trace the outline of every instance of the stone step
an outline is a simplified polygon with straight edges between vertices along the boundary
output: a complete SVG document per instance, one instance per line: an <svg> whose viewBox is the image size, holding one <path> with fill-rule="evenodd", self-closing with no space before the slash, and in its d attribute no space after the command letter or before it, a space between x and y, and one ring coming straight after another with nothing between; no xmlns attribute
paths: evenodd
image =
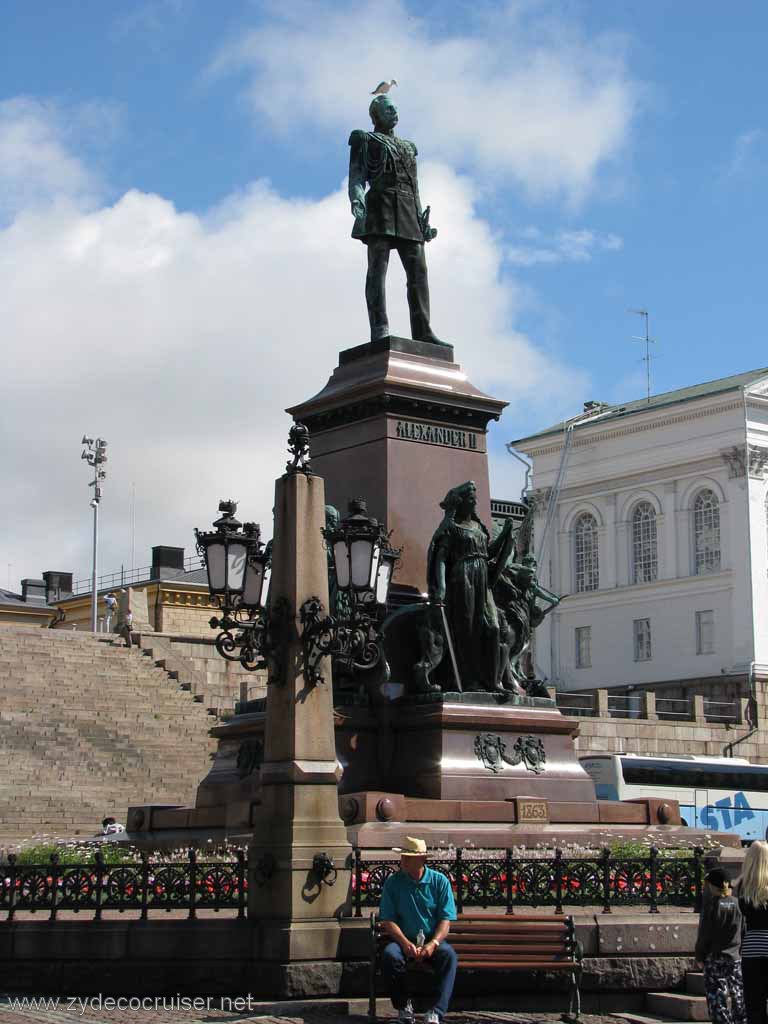
<svg viewBox="0 0 768 1024"><path fill-rule="evenodd" d="M706 1000L703 996L685 993L669 992L648 993L646 1003L648 1010L653 1014L681 1021L706 1021L710 1020Z"/></svg>
<svg viewBox="0 0 768 1024"><path fill-rule="evenodd" d="M87 720L108 717L115 720L133 721L140 715L161 725L168 724L165 720L182 721L186 712L190 719L193 713L191 705L199 702L188 700L178 708L160 705L160 710L152 710L158 706L150 702L133 704L127 703L123 706L105 705L94 708L66 704L48 705L48 709L54 707L75 719L82 718ZM17 726L22 729L25 724L24 720L11 721L6 717L11 713L6 710L2 713L4 717L0 719L0 724L10 727ZM24 709L12 709L15 715L32 715L32 712L27 705ZM45 727L53 728L53 723Z"/></svg>
<svg viewBox="0 0 768 1024"><path fill-rule="evenodd" d="M0 780L0 847L12 836L17 841L37 835L94 835L105 812L124 818L129 804L151 803L190 804L196 788L208 769L214 744L209 735L212 720L190 690L139 649L111 646L104 635L55 631L12 631L0 626L0 759L15 766L13 781Z"/></svg>
<svg viewBox="0 0 768 1024"><path fill-rule="evenodd" d="M16 679L28 680L36 678L42 672L49 678L63 679L82 675L87 678L102 677L118 677L123 674L138 675L157 678L169 678L169 674L162 668L148 663L132 663L122 664L118 662L105 665L101 662L76 662L63 664L59 662L31 667L18 665L4 668L0 673L0 678L9 681Z"/></svg>
<svg viewBox="0 0 768 1024"><path fill-rule="evenodd" d="M61 807L71 804L78 806L84 801L93 801L102 802L104 798L104 789L95 788L82 794L71 794L66 797L48 797L35 800L31 797L20 796L16 799L0 799L0 807L8 814L47 812L53 807ZM172 803L181 792L189 797L194 791L196 786L187 779L171 778L150 780L141 777L137 777L128 784L117 786L113 785L109 790L110 800L114 801L119 800L135 802L134 795L141 791L163 791L175 795L169 798ZM5 815L0 821L5 820Z"/></svg>
<svg viewBox="0 0 768 1024"><path fill-rule="evenodd" d="M55 779L52 783L50 775L46 778L33 779L31 786L4 787L0 791L0 803L21 798L33 801L37 799L64 799L86 793L102 790L102 779L97 776L98 781L85 783L78 785L73 783L69 772L66 780ZM108 781L112 784L115 790L130 790L130 786L137 782L150 783L158 781L180 783L189 785L198 780L191 779L187 771L161 770L154 772L147 771L144 765L131 766L131 770L113 774ZM60 788L64 781L70 782L66 791Z"/></svg>
<svg viewBox="0 0 768 1024"><path fill-rule="evenodd" d="M65 796L50 796L36 800L31 796L21 796L17 799L0 799L0 807L8 811L22 809L31 813L37 810L48 809L53 806L62 806L68 803L78 803L84 800L103 800L103 789L94 788L82 793L74 792ZM125 798L132 799L133 793L139 789L166 788L170 791L181 791L188 793L194 789L189 780L170 777L166 780L150 780L138 777L126 784L118 786L113 785L110 791L112 799Z"/></svg>
<svg viewBox="0 0 768 1024"><path fill-rule="evenodd" d="M705 996L705 988L703 972L687 972L686 977L686 993L693 995Z"/></svg>
<svg viewBox="0 0 768 1024"><path fill-rule="evenodd" d="M632 1011L623 1011L621 1012L615 1012L607 1015L619 1021L628 1024L678 1024L677 1018L655 1016L649 1013L639 1013Z"/></svg>
<svg viewBox="0 0 768 1024"><path fill-rule="evenodd" d="M149 758L136 758L127 763L122 763L119 768L109 761L97 762L95 758L89 758L78 762L64 763L50 762L50 769L46 770L47 761L39 765L24 765L29 769L23 782L3 784L0 790L0 799L25 793L32 796L45 781L53 780L52 784L54 788L63 783L63 776L72 784L72 771L85 769L98 779L97 785L102 786L102 773L109 771L113 781L117 784L122 780L142 778L149 780L160 779L186 778L196 765L194 759L188 758L179 766L168 766L159 761L152 762ZM91 788L90 781L85 788Z"/></svg>

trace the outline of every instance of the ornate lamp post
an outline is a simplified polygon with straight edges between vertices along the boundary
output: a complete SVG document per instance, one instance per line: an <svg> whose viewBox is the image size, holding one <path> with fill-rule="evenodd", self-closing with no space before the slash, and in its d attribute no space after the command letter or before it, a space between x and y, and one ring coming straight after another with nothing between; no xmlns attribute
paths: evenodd
<svg viewBox="0 0 768 1024"><path fill-rule="evenodd" d="M223 608L236 608L242 599L250 537L240 530L242 525L235 517L237 503L231 500L221 500L217 509L223 514L213 523L214 531L205 532L195 529L198 551L205 561L210 593L219 599Z"/></svg>
<svg viewBox="0 0 768 1024"><path fill-rule="evenodd" d="M381 638L378 626L384 614L394 566L400 552L389 547L389 536L375 518L368 516L366 500L357 497L350 502L348 515L336 527L323 529L326 543L333 553L333 566L338 592L343 598L338 607L347 610L334 617L323 614L325 610L317 597L306 601L300 611L306 673L309 683L316 684L324 681L318 665L328 655L349 671L372 670L382 659Z"/></svg>
<svg viewBox="0 0 768 1024"><path fill-rule="evenodd" d="M335 528L324 530L326 542L333 552L333 559L338 589L352 598L352 603L369 603L377 600L376 587L383 538L381 528L376 520L368 517L366 500L359 498L350 500L348 516Z"/></svg>
<svg viewBox="0 0 768 1024"><path fill-rule="evenodd" d="M216 640L217 651L226 659L240 662L247 670L254 671L265 666L265 657L273 653L274 641L269 628L276 623L270 620L265 604L271 557L271 543L265 547L260 540L260 527L254 523L241 524L235 517L237 506L233 500L219 502L220 518L213 522L213 531L195 530L198 551L206 566L210 593L222 609L224 615L210 619L211 628L222 630Z"/></svg>

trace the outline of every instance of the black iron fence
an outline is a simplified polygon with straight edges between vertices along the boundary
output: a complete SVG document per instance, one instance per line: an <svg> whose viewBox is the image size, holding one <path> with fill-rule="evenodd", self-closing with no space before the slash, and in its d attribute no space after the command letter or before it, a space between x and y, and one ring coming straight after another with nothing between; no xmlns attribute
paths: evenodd
<svg viewBox="0 0 768 1024"><path fill-rule="evenodd" d="M523 908L552 906L558 915L571 906L595 906L610 914L614 908L641 906L656 914L662 906L700 908L704 870L703 849L697 848L688 856L672 856L651 847L647 856L615 857L607 847L598 857L571 856L557 849L553 857L519 858L513 850L457 850L449 855L437 854L428 864L450 880L459 914L467 907L500 907L510 913ZM243 849L230 861L199 861L193 849L183 862L152 861L145 853L137 863L107 864L98 851L93 864L62 864L54 854L46 865L21 864L12 854L0 869L0 911L11 922L17 912L46 913L52 922L60 912L87 913L97 922L105 911L136 912L142 921L156 912L186 911L186 919L194 919L199 911L233 911L240 920L246 916L248 885L269 885L274 865L264 857L249 870ZM365 908L377 908L385 880L399 868L398 860L369 859L357 848L352 855L352 902L354 916L361 917Z"/></svg>
<svg viewBox="0 0 768 1024"><path fill-rule="evenodd" d="M558 849L551 858L518 858L513 850L485 851L457 849L450 857L430 859L428 864L450 880L459 914L466 907L501 907L511 914L518 908L553 906L557 914L564 913L564 906L598 906L606 914L617 908L645 905L650 913L658 913L661 906L700 908L704 870L703 850L697 847L690 856L671 856L651 846L647 857L614 857L606 847L600 856L592 858L566 856ZM367 859L360 850L355 850L353 862L353 890L354 916L361 917L364 908L378 907L384 882L400 866L397 861Z"/></svg>
<svg viewBox="0 0 768 1024"><path fill-rule="evenodd" d="M153 862L144 854L138 863L105 864L102 854L97 851L94 864L62 864L54 853L45 865L20 864L14 855L9 855L7 864L0 865L0 913L6 911L8 921L18 912L48 912L49 920L55 921L60 911L92 912L94 920L100 920L104 911L137 911L143 921L154 911L186 911L187 919L194 919L199 910L235 910L238 918L245 918L248 881L245 852L240 850L232 862L199 862L195 850L190 850L186 860L177 862Z"/></svg>

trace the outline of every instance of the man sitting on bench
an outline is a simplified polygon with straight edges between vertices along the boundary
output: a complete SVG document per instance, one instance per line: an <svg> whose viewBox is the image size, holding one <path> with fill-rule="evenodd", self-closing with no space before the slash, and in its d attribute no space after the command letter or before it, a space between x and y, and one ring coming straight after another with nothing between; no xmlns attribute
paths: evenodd
<svg viewBox="0 0 768 1024"><path fill-rule="evenodd" d="M448 878L426 866L427 853L426 841L406 836L404 848L394 848L401 856L400 870L387 878L382 890L379 917L382 931L389 940L382 953L382 971L389 987L390 996L401 1023L410 1024L414 1021L413 1006L407 990L407 961L428 962L439 982L440 990L437 1002L424 1016L424 1024L438 1024L447 1012L455 980L457 957L455 951L445 940L449 932L450 922L456 920L455 902Z"/></svg>

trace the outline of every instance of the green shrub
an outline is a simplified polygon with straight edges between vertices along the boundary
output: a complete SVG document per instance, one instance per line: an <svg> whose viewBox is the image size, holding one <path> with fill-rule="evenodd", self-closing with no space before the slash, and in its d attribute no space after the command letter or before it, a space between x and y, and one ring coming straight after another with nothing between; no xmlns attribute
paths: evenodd
<svg viewBox="0 0 768 1024"><path fill-rule="evenodd" d="M16 855L17 863L28 865L49 865L52 854L57 853L60 864L77 864L90 865L95 864L96 852L101 850L105 864L135 864L141 862L141 851L136 847L122 843L99 843L75 842L59 843L49 841L33 843L8 851ZM236 860L238 848L227 844L207 845L197 850L198 860L202 862L220 861L229 862ZM171 850L146 851L152 863L176 863L186 861L188 857L188 848L179 848ZM0 860L7 860L4 855Z"/></svg>

